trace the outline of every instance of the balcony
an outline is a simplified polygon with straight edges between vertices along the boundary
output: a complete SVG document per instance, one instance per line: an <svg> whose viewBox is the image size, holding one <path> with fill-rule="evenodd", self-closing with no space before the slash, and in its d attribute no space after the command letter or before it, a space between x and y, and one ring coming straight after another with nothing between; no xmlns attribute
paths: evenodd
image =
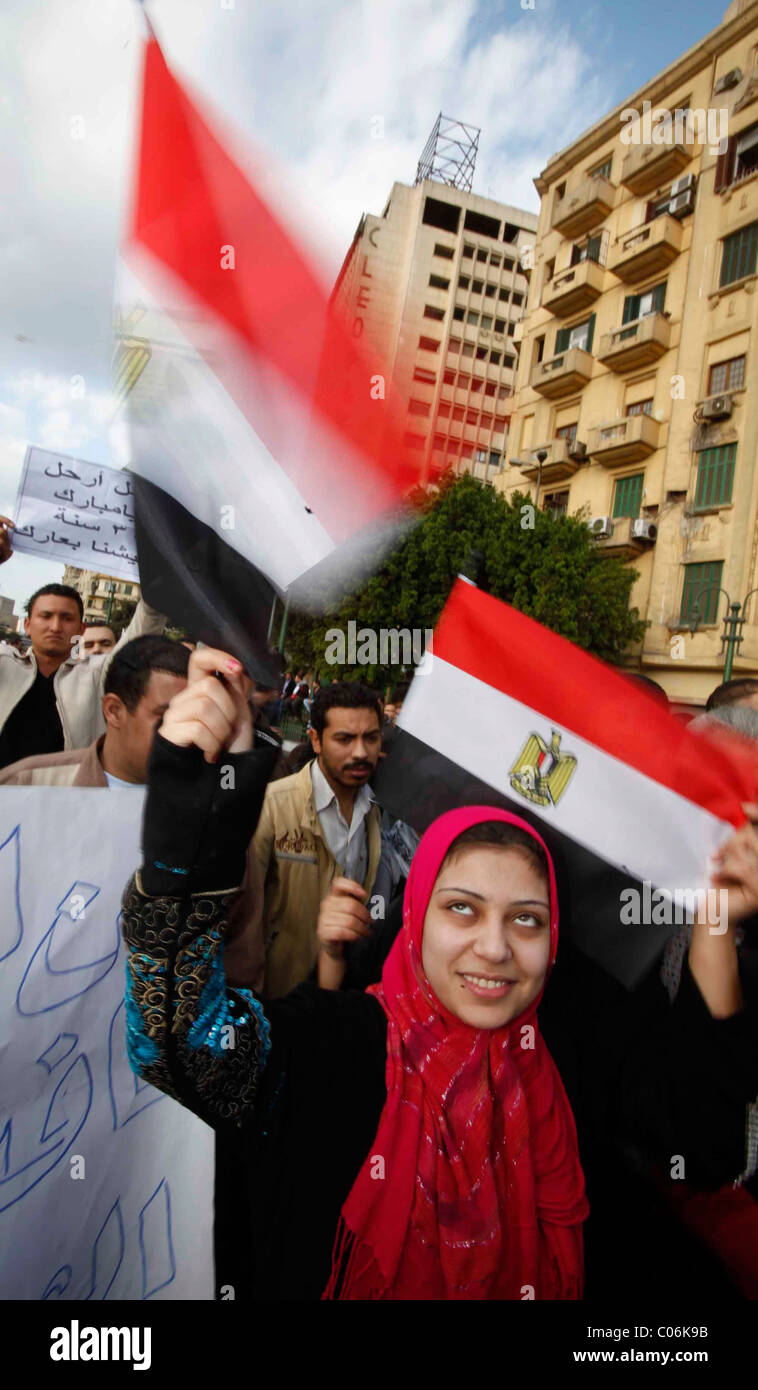
<svg viewBox="0 0 758 1390"><path fill-rule="evenodd" d="M533 368L530 378L530 387L548 399L559 398L583 387L590 379L592 374L593 358L591 354L578 347L571 347L552 359L539 363Z"/></svg>
<svg viewBox="0 0 758 1390"><path fill-rule="evenodd" d="M632 536L633 519L629 518L616 518L613 523L613 532L609 538L596 538L595 543L597 549L605 554L627 561L635 558L651 548L654 543L654 538L646 539Z"/></svg>
<svg viewBox="0 0 758 1390"><path fill-rule="evenodd" d="M557 317L569 317L591 306L603 291L604 269L595 261L589 259L557 274L548 285L543 296L542 306Z"/></svg>
<svg viewBox="0 0 758 1390"><path fill-rule="evenodd" d="M663 271L680 254L683 234L681 223L669 215L664 214L648 224L638 227L619 240L609 253L608 269L625 282L633 284Z"/></svg>
<svg viewBox="0 0 758 1390"><path fill-rule="evenodd" d="M669 144L639 144L632 147L622 163L621 182L635 194L643 194L655 189L671 181L691 162L692 154L683 143L675 141Z"/></svg>
<svg viewBox="0 0 758 1390"><path fill-rule="evenodd" d="M616 187L611 181L602 177L591 178L585 177L573 191L567 193L555 204L551 222L551 229L568 238L574 239L591 230L604 220L614 206Z"/></svg>
<svg viewBox="0 0 758 1390"><path fill-rule="evenodd" d="M649 415L638 414L589 430L588 452L595 461L609 468L614 468L644 460L659 447L660 423Z"/></svg>
<svg viewBox="0 0 758 1390"><path fill-rule="evenodd" d="M671 332L670 323L662 313L653 313L630 323L615 331L601 336L598 354L599 360L614 371L623 372L647 365L657 360L669 349Z"/></svg>
<svg viewBox="0 0 758 1390"><path fill-rule="evenodd" d="M575 447L564 439L555 439L530 451L526 460L512 460L512 466L520 468L524 477L530 481L536 482L539 475L539 463L536 456L538 452L546 451L548 455L542 466L541 481L543 486L566 481L573 477L586 458L572 458L569 451Z"/></svg>

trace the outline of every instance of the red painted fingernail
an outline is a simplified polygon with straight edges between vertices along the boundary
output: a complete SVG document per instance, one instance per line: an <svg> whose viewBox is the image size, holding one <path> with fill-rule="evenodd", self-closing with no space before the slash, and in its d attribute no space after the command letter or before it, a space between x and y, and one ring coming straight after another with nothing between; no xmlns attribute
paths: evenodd
<svg viewBox="0 0 758 1390"><path fill-rule="evenodd" d="M228 670L235 672L242 669L241 667L241 663L234 659L230 659L228 663Z"/></svg>

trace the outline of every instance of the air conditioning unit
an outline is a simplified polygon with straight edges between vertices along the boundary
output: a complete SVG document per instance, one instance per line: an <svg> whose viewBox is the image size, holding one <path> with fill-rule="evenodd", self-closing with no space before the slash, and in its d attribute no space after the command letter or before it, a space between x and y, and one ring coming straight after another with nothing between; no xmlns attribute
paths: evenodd
<svg viewBox="0 0 758 1390"><path fill-rule="evenodd" d="M656 540L658 528L657 523L648 519L636 519L632 521L631 530L631 534L632 538L652 542Z"/></svg>
<svg viewBox="0 0 758 1390"><path fill-rule="evenodd" d="M703 404L701 410L702 419L712 421L725 419L731 416L733 408L733 398L728 394L722 394L706 399Z"/></svg>
<svg viewBox="0 0 758 1390"><path fill-rule="evenodd" d="M585 461L588 456L587 444L582 441L576 440L569 445L568 454L573 461Z"/></svg>
<svg viewBox="0 0 758 1390"><path fill-rule="evenodd" d="M693 212L694 198L694 190L690 189L670 199L668 207L668 214L678 219L680 219Z"/></svg>
<svg viewBox="0 0 758 1390"><path fill-rule="evenodd" d="M688 190L694 190L696 180L696 176L691 172L682 176L674 181L671 187L670 194L670 198L674 198Z"/></svg>
<svg viewBox="0 0 758 1390"><path fill-rule="evenodd" d="M713 94L715 95L735 87L742 79L742 72L739 67L735 67L718 79L713 89Z"/></svg>
<svg viewBox="0 0 758 1390"><path fill-rule="evenodd" d="M613 534L613 519L609 516L599 516L591 519L589 526L590 533L597 539L610 539Z"/></svg>

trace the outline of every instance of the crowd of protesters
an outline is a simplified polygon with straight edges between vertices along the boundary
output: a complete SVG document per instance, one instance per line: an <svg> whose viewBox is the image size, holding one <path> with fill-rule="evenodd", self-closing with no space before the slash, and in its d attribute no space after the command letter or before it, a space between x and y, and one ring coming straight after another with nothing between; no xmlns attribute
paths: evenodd
<svg viewBox="0 0 758 1390"><path fill-rule="evenodd" d="M730 930L715 937L701 919L674 933L647 980L628 992L559 933L560 905L553 858L529 821L491 806L464 806L440 816L422 836L381 810L371 783L392 745L407 686L396 687L385 702L368 686L288 669L279 688L253 683L230 653L164 637L165 619L141 601L119 640L108 624L84 624L81 596L63 584L49 584L27 603L26 648L0 643L0 785L146 790L142 863L126 888L122 918L127 957L127 1045L135 1072L196 1112L216 1133L215 1232L216 1284L243 1298L448 1299L568 1299L638 1296L758 1297L758 1213L755 1178L757 1136L745 1121L758 1091L758 978L750 929L758 908L758 805L721 852L720 873L730 886ZM694 726L706 736L738 736L758 750L758 680L739 678L717 687ZM306 739L288 750L280 735L291 720L307 723ZM672 1158L686 1158L686 1182L672 1177ZM234 1046L221 1045L223 1027L233 1029ZM3 532L0 562L11 553Z"/></svg>

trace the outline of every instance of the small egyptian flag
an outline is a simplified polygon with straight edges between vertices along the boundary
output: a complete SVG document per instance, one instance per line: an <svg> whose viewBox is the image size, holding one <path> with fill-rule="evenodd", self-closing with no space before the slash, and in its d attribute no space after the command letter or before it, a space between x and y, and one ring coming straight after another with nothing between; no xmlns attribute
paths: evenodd
<svg viewBox="0 0 758 1390"><path fill-rule="evenodd" d="M382 807L422 832L436 816L456 805L490 803L518 813L539 828L556 859L561 894L562 923L577 945L628 986L635 984L659 955L671 931L685 920L695 892L708 888L707 858L745 819L740 803L756 798L758 758L691 733L655 699L614 670L531 619L466 582L456 582L433 635L433 650L416 673L398 721L399 730L376 781L376 794Z"/></svg>
<svg viewBox="0 0 758 1390"><path fill-rule="evenodd" d="M252 676L272 677L266 638L273 594L293 593L316 608L330 599L327 577L337 575L343 593L356 576L355 564L381 563L380 539L389 544L405 521L403 500L420 475L403 442L403 429L379 360L356 323L344 322L300 237L275 210L269 190L276 173L257 155L247 155L245 171L166 63L152 32L146 46L135 182L117 294L116 390L129 427L124 459L135 475L136 530L141 584L148 602L185 626L191 636L227 648L241 659Z"/></svg>

